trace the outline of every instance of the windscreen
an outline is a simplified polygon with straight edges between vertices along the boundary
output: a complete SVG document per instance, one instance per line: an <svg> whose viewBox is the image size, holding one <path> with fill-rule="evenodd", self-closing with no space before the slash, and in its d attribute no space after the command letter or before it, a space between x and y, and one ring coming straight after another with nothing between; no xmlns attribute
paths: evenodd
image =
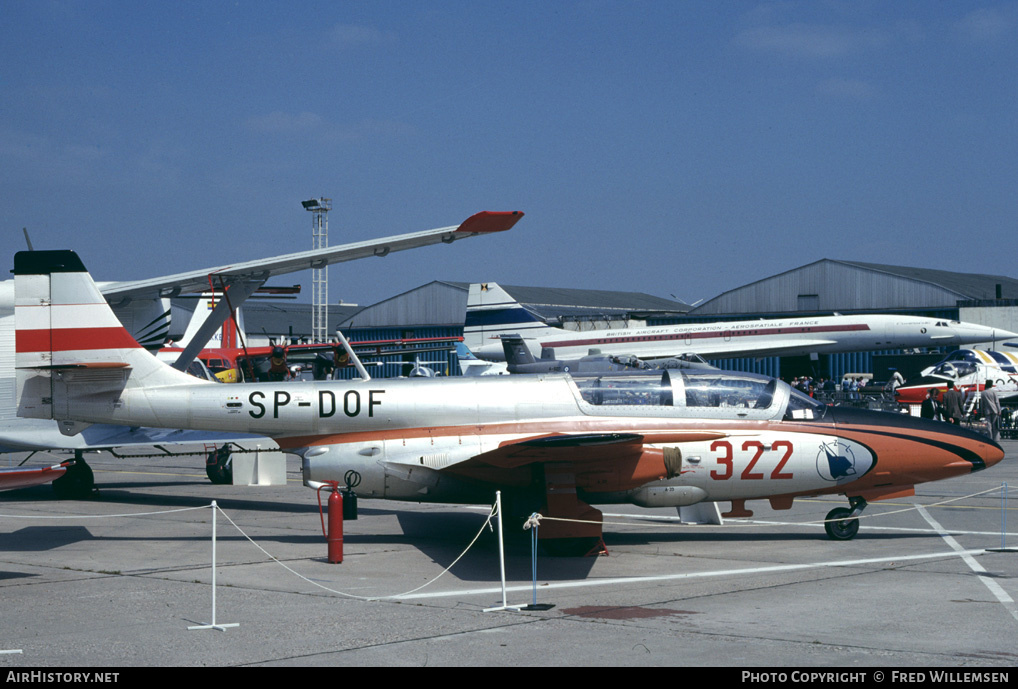
<svg viewBox="0 0 1018 689"><path fill-rule="evenodd" d="M828 407L822 403L792 387L789 402L784 416L785 420L790 419L801 420L822 419L826 413Z"/></svg>

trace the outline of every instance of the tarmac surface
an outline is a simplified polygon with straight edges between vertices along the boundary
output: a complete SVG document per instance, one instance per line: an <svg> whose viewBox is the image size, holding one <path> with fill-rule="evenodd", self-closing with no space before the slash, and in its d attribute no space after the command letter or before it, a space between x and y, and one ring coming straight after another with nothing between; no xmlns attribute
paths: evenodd
<svg viewBox="0 0 1018 689"><path fill-rule="evenodd" d="M858 537L845 543L828 540L820 523L844 498L798 499L791 510L773 512L766 502L750 502L756 516L718 526L678 525L675 510L603 505L608 555L572 559L538 554L536 600L548 610L485 611L502 604L497 533L484 526L489 508L359 500L359 520L345 522L344 562L330 565L315 491L302 487L297 460L289 461L287 487L214 486L206 480L200 456L118 460L106 454L88 456L101 491L93 500L55 501L50 485L0 493L0 673L43 667L83 668L92 671L145 666L690 666L792 668L1010 668L1018 664L1018 552L993 552L986 549L1018 548L1018 441L1004 441L1007 458L994 468L962 478L918 486L915 498L872 503L865 512ZM525 606L534 600L530 533L516 526L506 536L507 603ZM215 564L212 568L212 500L217 502ZM190 628L215 622L225 630ZM1007 503L1001 498L1004 483L1011 487Z"/></svg>

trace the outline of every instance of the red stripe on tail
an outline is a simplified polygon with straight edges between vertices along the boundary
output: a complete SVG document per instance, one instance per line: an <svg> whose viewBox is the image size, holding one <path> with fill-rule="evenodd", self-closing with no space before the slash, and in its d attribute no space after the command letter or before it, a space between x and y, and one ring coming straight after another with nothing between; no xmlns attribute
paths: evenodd
<svg viewBox="0 0 1018 689"><path fill-rule="evenodd" d="M45 330L16 330L16 351L22 353L112 349L140 348L140 346L123 327L111 327L107 328L80 328Z"/></svg>

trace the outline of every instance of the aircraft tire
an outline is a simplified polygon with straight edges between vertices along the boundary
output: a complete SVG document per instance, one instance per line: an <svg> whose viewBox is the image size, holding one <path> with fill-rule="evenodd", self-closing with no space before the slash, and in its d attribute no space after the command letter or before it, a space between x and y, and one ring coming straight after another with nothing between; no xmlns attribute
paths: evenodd
<svg viewBox="0 0 1018 689"><path fill-rule="evenodd" d="M833 540L850 540L855 537L858 532L859 527L859 523L858 519L844 519L852 514L852 510L845 508L836 508L827 513L825 524L825 529L829 537ZM840 519L844 521L832 521Z"/></svg>
<svg viewBox="0 0 1018 689"><path fill-rule="evenodd" d="M94 474L89 465L79 458L75 464L71 465L63 475L53 481L53 487L56 498L63 500L83 500L91 497L95 489Z"/></svg>
<svg viewBox="0 0 1018 689"><path fill-rule="evenodd" d="M229 445L226 445L216 450L209 452L206 463L206 472L209 479L213 484L220 485L225 485L232 484L232 465L230 462L230 454Z"/></svg>

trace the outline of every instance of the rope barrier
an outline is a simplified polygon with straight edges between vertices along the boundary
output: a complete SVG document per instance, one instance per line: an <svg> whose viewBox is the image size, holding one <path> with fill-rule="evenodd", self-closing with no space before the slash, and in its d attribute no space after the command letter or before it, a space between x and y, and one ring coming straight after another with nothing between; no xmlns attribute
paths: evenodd
<svg viewBox="0 0 1018 689"><path fill-rule="evenodd" d="M30 519L53 520L125 518L168 514L205 509L207 509L212 505L204 505L196 507L182 508L140 513L129 513L105 515L14 515L0 514L0 518L9 519Z"/></svg>
<svg viewBox="0 0 1018 689"><path fill-rule="evenodd" d="M362 596L327 587L301 574L277 558L253 539L224 511L213 501L210 505L145 512L104 515L12 515L0 514L0 518L48 520L129 518L172 514L211 508L221 513L238 532L268 558L293 575L307 583L324 591L348 598L366 601L376 601L396 599L414 594L435 583L455 566L477 542L486 527L492 531L491 523L498 510L497 503L492 505L485 520L469 544L453 561L437 575L420 586L402 593L382 596ZM644 517L635 516L631 521L594 521L545 516L535 512L526 521L523 526L524 530L533 529L534 541L532 545L534 564L536 568L536 533L542 520L577 523L623 526L632 526L645 521ZM925 507L937 507L999 491L1006 495L1009 491L1004 483L1002 486L930 504ZM881 517L920 509L919 504L914 506L872 515L859 515L858 519ZM833 520L794 522L787 524L793 526L816 525L845 519L841 518ZM770 525L741 522L730 526L752 527ZM669 524L669 526L688 527L688 524Z"/></svg>
<svg viewBox="0 0 1018 689"><path fill-rule="evenodd" d="M334 594L350 598L367 601L375 601L400 598L417 592L434 583L448 572L461 560L477 541L483 532L486 526L490 529L491 518L497 513L494 504L485 521L473 539L455 560L439 574L429 581L414 589L398 594L383 596L372 596L368 597L356 595L330 588L312 580L297 572L267 551L240 528L221 508L217 508L230 523L253 545L269 558L291 573L307 583Z"/></svg>
<svg viewBox="0 0 1018 689"><path fill-rule="evenodd" d="M617 526L633 526L646 521L646 517L636 516L630 521L598 521L551 517L535 513L528 519L523 528L527 529L539 526L541 520L575 523L608 525ZM1003 487L996 487L967 495L948 499L925 506L926 507L937 507L987 494L1001 491ZM862 514L854 519L869 519L918 510L921 506L915 505L910 507L874 514ZM813 520L801 522L785 522L786 525L793 526L817 525L845 521L845 516L836 519L826 520ZM773 526L773 524L763 523L737 522L733 524L726 524L723 528L734 527L754 527ZM672 524L665 522L666 525L675 528L692 527L703 528L703 524Z"/></svg>
<svg viewBox="0 0 1018 689"><path fill-rule="evenodd" d="M400 598L417 592L434 583L452 569L476 543L487 526L491 530L491 521L496 513L496 505L492 506L486 519L472 540L450 565L432 579L416 588L399 594L366 597L348 593L327 587L314 581L294 570L270 553L244 532L223 509L214 502L208 505L184 508L138 513L127 513L108 515L10 515L0 514L0 518L17 519L65 520L74 519L99 519L141 517L185 512L213 508L223 515L241 535L271 560L302 580L321 589L341 596L368 601L375 601Z"/></svg>

